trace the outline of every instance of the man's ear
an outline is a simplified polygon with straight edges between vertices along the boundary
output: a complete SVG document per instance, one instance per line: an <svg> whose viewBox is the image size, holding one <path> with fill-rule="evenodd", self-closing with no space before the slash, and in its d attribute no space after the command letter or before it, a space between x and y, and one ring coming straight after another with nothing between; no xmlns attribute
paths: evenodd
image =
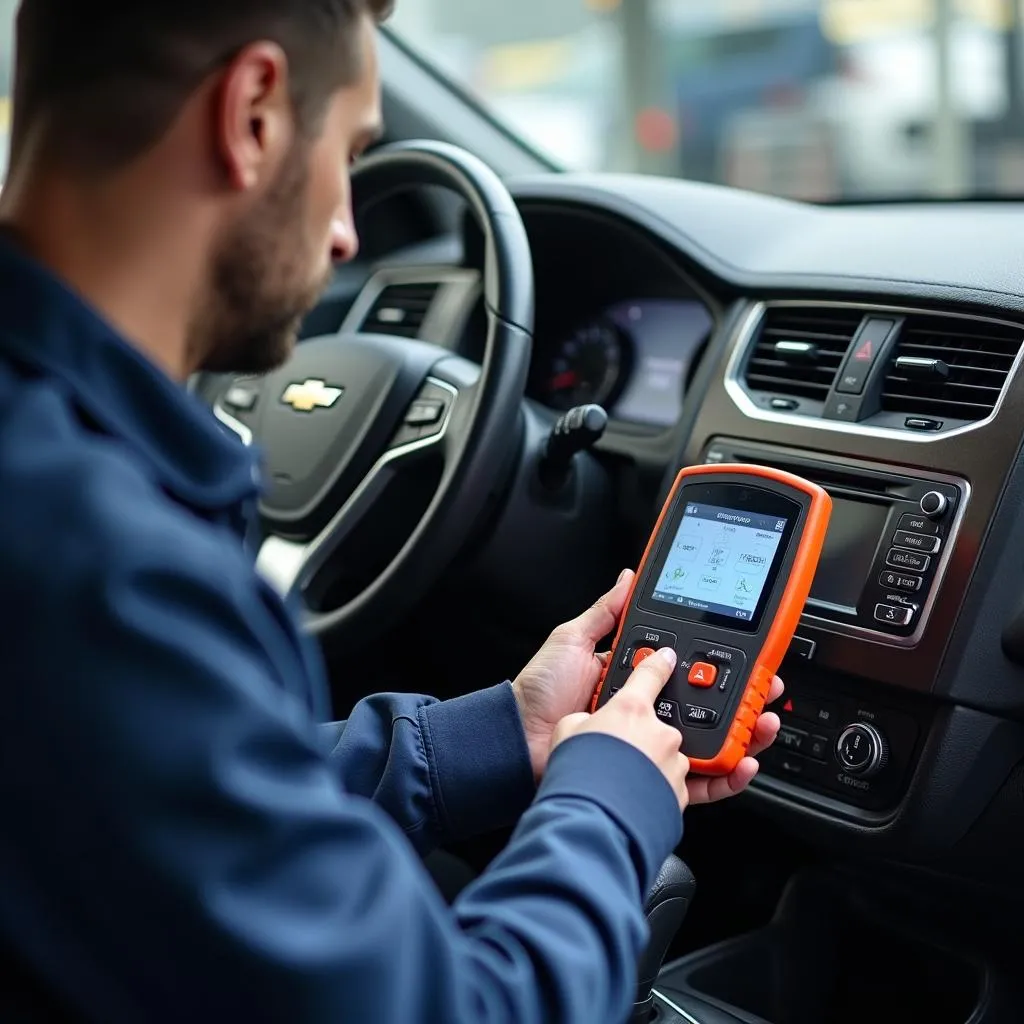
<svg viewBox="0 0 1024 1024"><path fill-rule="evenodd" d="M223 71L215 97L215 145L231 188L241 191L254 189L273 176L292 143L295 128L293 110L289 94L288 61L284 51L275 43L259 42L244 48Z"/></svg>

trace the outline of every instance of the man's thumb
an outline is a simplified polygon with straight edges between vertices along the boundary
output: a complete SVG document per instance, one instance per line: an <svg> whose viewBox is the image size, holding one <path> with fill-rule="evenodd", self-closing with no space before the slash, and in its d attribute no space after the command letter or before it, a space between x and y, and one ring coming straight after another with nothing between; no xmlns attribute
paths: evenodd
<svg viewBox="0 0 1024 1024"><path fill-rule="evenodd" d="M552 746L556 746L576 733L581 726L589 720L590 715L586 713L575 713L567 716L558 723L553 735Z"/></svg>
<svg viewBox="0 0 1024 1024"><path fill-rule="evenodd" d="M615 586L577 619L576 625L590 643L595 644L614 630L623 612L634 578L633 570L626 569L622 572Z"/></svg>

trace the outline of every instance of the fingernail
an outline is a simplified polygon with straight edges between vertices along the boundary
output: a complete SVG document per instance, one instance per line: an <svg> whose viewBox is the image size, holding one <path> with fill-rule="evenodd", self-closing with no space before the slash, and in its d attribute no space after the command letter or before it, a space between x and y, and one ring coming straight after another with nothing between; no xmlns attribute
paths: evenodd
<svg viewBox="0 0 1024 1024"><path fill-rule="evenodd" d="M662 658L669 663L670 668L674 669L677 663L677 655L674 649L670 648L664 648L659 651Z"/></svg>
<svg viewBox="0 0 1024 1024"><path fill-rule="evenodd" d="M620 574L617 581L617 585L621 584L627 579L630 574L630 569L624 569Z"/></svg>

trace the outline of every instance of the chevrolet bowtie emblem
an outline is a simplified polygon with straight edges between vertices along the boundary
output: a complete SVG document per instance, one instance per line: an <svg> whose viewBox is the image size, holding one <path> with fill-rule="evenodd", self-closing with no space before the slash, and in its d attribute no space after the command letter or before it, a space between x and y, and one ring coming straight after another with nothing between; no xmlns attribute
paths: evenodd
<svg viewBox="0 0 1024 1024"><path fill-rule="evenodd" d="M282 397L282 402L290 406L297 412L309 413L319 408L327 409L333 407L343 394L343 388L328 387L323 379L308 379L302 383L294 383L288 386Z"/></svg>

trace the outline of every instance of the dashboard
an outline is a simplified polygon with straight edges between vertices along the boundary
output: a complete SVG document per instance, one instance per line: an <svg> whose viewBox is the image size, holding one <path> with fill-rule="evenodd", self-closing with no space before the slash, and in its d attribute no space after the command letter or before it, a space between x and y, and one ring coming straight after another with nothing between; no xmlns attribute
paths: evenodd
<svg viewBox="0 0 1024 1024"><path fill-rule="evenodd" d="M807 834L903 859L927 855L965 868L990 864L994 844L1008 860L1024 852L1024 578L1024 266L1019 259L1024 203L943 203L844 208L817 207L701 184L629 176L546 175L510 182L532 242L537 297L535 344L527 394L535 423L552 423L563 410L592 401L607 407L611 425L593 453L601 480L590 508L614 509L615 522L602 534L583 530L589 547L563 569L568 579L590 558L614 565L622 550L637 558L668 484L682 465L738 460L790 470L821 483L833 497L835 511L822 563L785 669L784 731L747 800ZM381 258L346 318L347 329L385 330L442 343L472 357L481 352L480 241L464 217L443 243ZM528 562L523 540L545 529L514 523L505 550ZM495 577L511 573L495 556Z"/></svg>
<svg viewBox="0 0 1024 1024"><path fill-rule="evenodd" d="M564 411L580 405L597 404L604 406L611 416L624 422L667 428L675 424L681 415L685 388L714 324L709 310L701 301L637 299L619 302L584 320L565 337L542 340L534 357L528 394L550 408Z"/></svg>

